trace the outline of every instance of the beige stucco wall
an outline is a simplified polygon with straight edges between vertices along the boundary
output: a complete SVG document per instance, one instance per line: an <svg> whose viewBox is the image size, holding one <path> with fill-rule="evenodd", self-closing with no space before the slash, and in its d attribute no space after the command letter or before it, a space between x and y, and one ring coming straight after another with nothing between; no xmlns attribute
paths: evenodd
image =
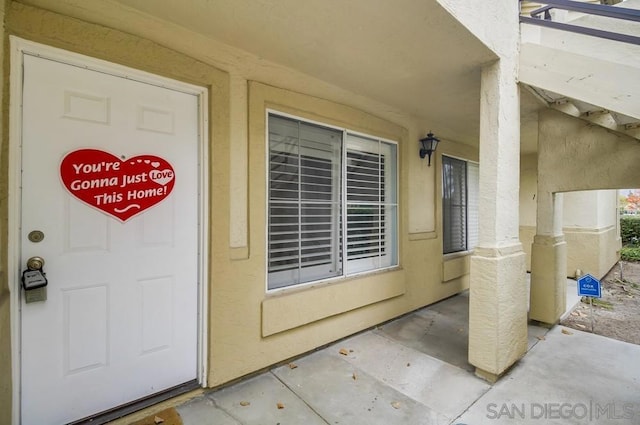
<svg viewBox="0 0 640 425"><path fill-rule="evenodd" d="M567 276L575 277L577 269L584 273L589 273L599 278L603 277L618 260L621 243L619 236L619 229L617 207L617 190L600 190L598 191L589 191L567 192L563 194L563 230L567 244Z"/></svg>
<svg viewBox="0 0 640 425"><path fill-rule="evenodd" d="M559 112L549 110L540 114L540 137L544 138L541 169L538 173L538 157L534 154L522 156L520 204L520 237L527 255L527 269L531 271L531 244L536 233L536 210L537 184L539 179L551 192L563 191L562 227L567 245L567 276L574 278L577 270L602 278L618 260L620 245L616 190L603 190L640 180L640 174L632 163L634 159L624 156L631 154L634 142L629 138L589 124L582 120L567 116ZM584 164L595 164L589 158L599 158L595 166L600 169L592 171ZM585 178L577 178L573 172L579 172ZM628 153L618 154L617 150Z"/></svg>
<svg viewBox="0 0 640 425"><path fill-rule="evenodd" d="M576 277L576 270L580 270L584 273L589 273L599 278L604 276L618 260L621 244L618 227L614 224L602 227L583 227L575 226L562 228L567 246L567 262L566 277ZM536 232L536 226L520 226L519 236L527 257L527 270L531 272L531 248Z"/></svg>
<svg viewBox="0 0 640 425"><path fill-rule="evenodd" d="M519 222L520 226L535 227L536 221L536 206L537 184L537 153L521 155L520 178L519 209Z"/></svg>
<svg viewBox="0 0 640 425"><path fill-rule="evenodd" d="M442 258L442 242L439 235L440 208L439 155L429 168L418 156L418 140L429 126L393 108L260 59L249 54L190 33L186 30L111 6L100 15L86 15L81 7L74 11L74 18L11 2L7 14L7 32L14 35L210 88L210 220L208 373L209 385L216 386L454 294L468 286L468 267L463 259L444 268ZM400 266L392 270L271 294L265 294L266 270L266 228L265 111L266 107L397 141L399 145L400 214L399 219ZM9 306L4 300L8 283L4 274L0 279L0 360L4 360L10 351L7 337ZM453 155L477 161L477 151L444 139L440 149ZM0 395L1 416L10 410L10 384L3 378ZM8 175L4 172L0 189L6 193ZM0 211L1 222L6 223L6 205ZM4 101L3 114L6 126L8 106ZM6 133L2 138L4 153L8 143ZM9 368L10 361L2 361L0 368ZM4 251L1 264L7 263Z"/></svg>
<svg viewBox="0 0 640 425"><path fill-rule="evenodd" d="M536 234L536 226L519 226L519 238L523 246L523 250L526 255L526 269L529 273L531 270L531 257L532 249L531 245L533 244L535 234Z"/></svg>
<svg viewBox="0 0 640 425"><path fill-rule="evenodd" d="M640 170L637 165L638 140L634 138L594 125L588 122L551 109L545 109L539 113L539 155L538 168L539 188L549 193L605 189L615 189L640 186Z"/></svg>
<svg viewBox="0 0 640 425"><path fill-rule="evenodd" d="M531 247L536 231L536 206L537 184L537 153L521 155L520 178L519 209L519 238L526 256L526 270L531 272Z"/></svg>
<svg viewBox="0 0 640 425"><path fill-rule="evenodd" d="M514 5L510 0L496 0L489 2L479 2L463 0L437 0L445 9L455 17L482 42L493 50L502 58L514 56L512 35L518 35L518 14L504 13L513 9ZM509 30L513 31L513 34L505 34Z"/></svg>
<svg viewBox="0 0 640 425"><path fill-rule="evenodd" d="M587 273L591 274L597 278L602 278L615 264L619 260L620 243L615 226L598 229L586 229L574 228L570 229L566 228L563 230L567 244L567 276L572 277L576 277L576 271L580 270L582 274Z"/></svg>
<svg viewBox="0 0 640 425"><path fill-rule="evenodd" d="M590 273L599 278L605 275L618 260L621 243L619 236L616 211L617 199L615 190L568 192L563 194L563 231L567 245L567 262L566 277L576 277L576 270L580 270L584 273ZM537 173L535 168L531 168L532 160L528 156L523 159L523 167L521 171L521 192L520 223L519 236L527 257L527 270L531 272L531 245L536 234L535 217L535 201L533 201L536 190Z"/></svg>

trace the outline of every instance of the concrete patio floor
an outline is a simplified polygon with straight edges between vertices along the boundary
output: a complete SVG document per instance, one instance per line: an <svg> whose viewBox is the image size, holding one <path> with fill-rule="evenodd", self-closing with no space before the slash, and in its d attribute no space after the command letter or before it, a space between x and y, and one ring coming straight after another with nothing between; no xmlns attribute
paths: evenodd
<svg viewBox="0 0 640 425"><path fill-rule="evenodd" d="M640 417L640 346L556 326L552 330L529 325L529 352L500 381L492 385L476 377L466 359L468 330L468 295L463 293L332 345L284 365L216 391L210 391L176 407L186 425L286 425L343 424L347 425L440 424L639 424ZM574 281L568 304L572 307L577 300Z"/></svg>

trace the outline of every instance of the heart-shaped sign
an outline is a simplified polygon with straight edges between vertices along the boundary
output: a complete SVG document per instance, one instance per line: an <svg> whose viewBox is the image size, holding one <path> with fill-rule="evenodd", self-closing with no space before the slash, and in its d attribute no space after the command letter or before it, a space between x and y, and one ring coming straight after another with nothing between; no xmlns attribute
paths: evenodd
<svg viewBox="0 0 640 425"><path fill-rule="evenodd" d="M81 149L68 153L63 159L60 166L60 176L65 187L75 197L88 205L124 222L164 200L172 192L175 182L175 173L173 168L165 159L152 155L141 155L123 160L105 151L93 149Z"/></svg>

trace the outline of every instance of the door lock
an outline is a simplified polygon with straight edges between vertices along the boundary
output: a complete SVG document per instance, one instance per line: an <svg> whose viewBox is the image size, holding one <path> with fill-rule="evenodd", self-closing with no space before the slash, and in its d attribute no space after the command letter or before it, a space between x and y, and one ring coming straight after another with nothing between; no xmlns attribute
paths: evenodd
<svg viewBox="0 0 640 425"><path fill-rule="evenodd" d="M36 256L32 257L27 260L27 268L30 270L42 270L43 267L45 263L44 259L40 257Z"/></svg>
<svg viewBox="0 0 640 425"><path fill-rule="evenodd" d="M30 241L34 243L38 243L41 242L44 238L45 236L43 232L39 230L32 230L28 235L29 242Z"/></svg>
<svg viewBox="0 0 640 425"><path fill-rule="evenodd" d="M43 270L43 267L45 263L44 259L40 257L35 256L27 259L27 270L24 270L22 274L22 286L27 292L46 287L48 283L46 276Z"/></svg>

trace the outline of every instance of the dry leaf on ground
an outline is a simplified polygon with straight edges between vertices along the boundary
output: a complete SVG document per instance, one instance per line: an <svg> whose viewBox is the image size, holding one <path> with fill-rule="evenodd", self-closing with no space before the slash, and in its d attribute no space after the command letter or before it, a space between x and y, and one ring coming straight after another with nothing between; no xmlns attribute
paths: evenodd
<svg viewBox="0 0 640 425"><path fill-rule="evenodd" d="M250 402L248 401L242 401L238 404L241 404L239 405L245 407L250 405Z"/></svg>
<svg viewBox="0 0 640 425"><path fill-rule="evenodd" d="M277 408L280 409L284 409L284 407L285 407L283 403L277 403Z"/></svg>
<svg viewBox="0 0 640 425"><path fill-rule="evenodd" d="M538 340L542 340L540 341L546 340L545 336L538 336L536 337Z"/></svg>
<svg viewBox="0 0 640 425"><path fill-rule="evenodd" d="M348 350L345 348L341 348L339 351L340 354L346 356L349 354L349 350Z"/></svg>
<svg viewBox="0 0 640 425"><path fill-rule="evenodd" d="M562 329L562 331L561 332L566 335L572 335L574 334L566 329Z"/></svg>
<svg viewBox="0 0 640 425"><path fill-rule="evenodd" d="M391 402L391 406L395 409L399 409L401 405L402 404L398 401L393 401L395 402Z"/></svg>
<svg viewBox="0 0 640 425"><path fill-rule="evenodd" d="M297 365L293 363L289 363L288 366L291 369L296 369L298 366Z"/></svg>
<svg viewBox="0 0 640 425"><path fill-rule="evenodd" d="M353 380L356 380L357 378L357 376L355 372L353 372L352 376Z"/></svg>
<svg viewBox="0 0 640 425"><path fill-rule="evenodd" d="M154 423L156 424L160 424L164 423L164 419L158 416L155 416L154 419Z"/></svg>

